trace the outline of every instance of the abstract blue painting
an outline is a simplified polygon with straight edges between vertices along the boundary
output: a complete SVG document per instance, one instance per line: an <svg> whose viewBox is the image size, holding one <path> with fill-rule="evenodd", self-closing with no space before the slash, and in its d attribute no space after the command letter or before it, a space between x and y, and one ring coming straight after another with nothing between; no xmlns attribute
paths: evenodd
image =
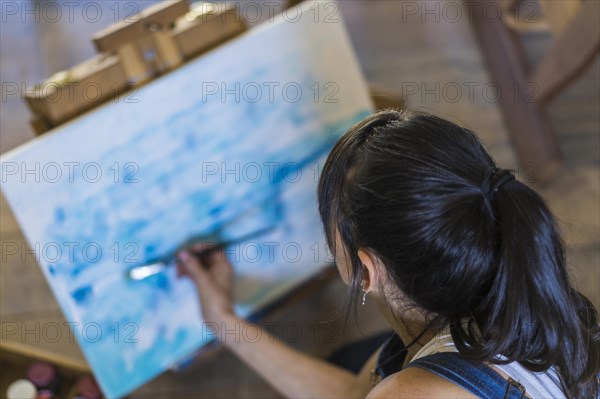
<svg viewBox="0 0 600 399"><path fill-rule="evenodd" d="M264 235L226 249L236 271L237 312L247 317L321 270L329 260L317 212L315 192L320 169L335 140L350 126L373 111L367 89L348 40L340 15L316 18L315 3L308 2L301 17L290 20L282 17L254 28L234 40L156 80L133 93L98 108L2 156L2 189L31 247L37 252L39 264L106 396L121 397L194 353L211 339L207 328L203 325L194 289L188 280L178 280L172 268L140 282L126 278L126 270L176 249L182 242L198 236L216 240L231 239L268 228Z"/></svg>

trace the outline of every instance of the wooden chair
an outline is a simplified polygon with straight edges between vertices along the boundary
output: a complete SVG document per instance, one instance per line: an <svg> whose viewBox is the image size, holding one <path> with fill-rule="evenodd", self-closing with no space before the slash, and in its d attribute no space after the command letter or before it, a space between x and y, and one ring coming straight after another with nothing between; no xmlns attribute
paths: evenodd
<svg viewBox="0 0 600 399"><path fill-rule="evenodd" d="M579 75L592 60L600 48L600 0L540 0L526 3L529 12L518 11L523 0L475 0L466 3L471 7L472 21L483 52L488 62L491 75L502 91L500 102L509 132L517 153L521 168L536 169L537 182L548 183L559 172L563 164L563 158L557 137L543 109L544 105ZM548 29L554 37L553 45L533 69L527 64L524 50L517 33L524 29ZM492 7L502 11L502 18L494 19L481 10ZM542 18L535 18L532 11L541 10Z"/></svg>

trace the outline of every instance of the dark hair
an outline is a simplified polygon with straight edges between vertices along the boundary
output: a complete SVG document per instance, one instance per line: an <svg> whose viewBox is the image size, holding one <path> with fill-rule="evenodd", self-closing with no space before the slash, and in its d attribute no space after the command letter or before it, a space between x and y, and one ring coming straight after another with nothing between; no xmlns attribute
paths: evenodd
<svg viewBox="0 0 600 399"><path fill-rule="evenodd" d="M490 198L482 187L486 172L497 166L472 131L433 115L401 111L387 110L375 114L356 124L336 143L325 164L318 187L319 210L329 245L334 252L336 229L351 264L351 298L357 298L364 269L357 254L359 248L368 249L382 260L388 275L403 295L433 318L437 326L448 325L457 349L466 358L499 364L517 361L531 371L543 371L555 366L567 397L585 398L596 397L598 390L597 374L600 367L600 330L594 306L571 285L566 267L564 246L554 218L544 201L536 192L518 180L509 180ZM491 176L490 186L499 180L502 173ZM506 357L500 361L495 355Z"/></svg>

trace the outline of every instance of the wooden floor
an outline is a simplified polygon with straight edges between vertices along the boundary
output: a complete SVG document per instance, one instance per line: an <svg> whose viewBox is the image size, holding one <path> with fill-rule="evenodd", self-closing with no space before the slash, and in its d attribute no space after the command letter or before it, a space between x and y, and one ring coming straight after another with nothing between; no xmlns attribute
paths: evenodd
<svg viewBox="0 0 600 399"><path fill-rule="evenodd" d="M340 8L365 76L371 84L405 96L410 109L429 110L449 117L470 127L478 133L499 163L506 168L518 167L494 93L489 87L491 82L467 17L451 20L441 14L407 14L406 2L392 0L378 1L343 0ZM600 308L600 62L597 58L580 79L552 101L546 110L559 135L567 167L551 185L539 189L559 219L568 245L568 257L573 276L579 288ZM8 95L5 84L29 85L91 56L94 52L89 40L92 34L112 22L113 16L107 12L97 23L84 22L76 13L73 23L65 19L56 23L45 21L36 24L33 16L2 20L0 38L3 96L0 112L0 152L5 152L33 137L28 126L29 113L18 95ZM135 394L140 397L186 397L278 397L276 393L229 353L223 354L194 364L176 375L166 374ZM3 262L0 269L1 313L2 319L23 317L28 319L60 313L33 259L22 262ZM333 318L336 330L341 328L340 320L334 317L335 305L344 295L339 282L334 282L325 289L312 293L306 302L296 306L279 321L299 322L307 332L296 345L311 353L323 356L341 344L360 335L356 327L337 335L333 342L315 340L309 333L311 325L320 320ZM2 241L22 242L23 238L3 198L0 204ZM524 33L523 39L534 62L552 42L549 32ZM360 325L364 335L382 329L385 325L369 308L361 313ZM64 348L74 356L81 356L75 344ZM429 1L427 7L435 9L435 2ZM143 7L150 2L138 1Z"/></svg>

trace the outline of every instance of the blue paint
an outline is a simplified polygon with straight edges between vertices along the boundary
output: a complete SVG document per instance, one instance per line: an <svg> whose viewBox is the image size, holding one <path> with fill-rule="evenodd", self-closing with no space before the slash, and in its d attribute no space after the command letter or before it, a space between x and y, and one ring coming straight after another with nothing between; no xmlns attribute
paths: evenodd
<svg viewBox="0 0 600 399"><path fill-rule="evenodd" d="M156 281L154 283L157 288L167 291L170 287L170 283L168 278L163 274L159 274L154 277L156 277Z"/></svg>
<svg viewBox="0 0 600 399"><path fill-rule="evenodd" d="M85 305L85 301L89 299L90 299L93 294L93 290L91 286L85 286L87 287L82 287L78 289L71 294L74 300L80 305Z"/></svg>
<svg viewBox="0 0 600 399"><path fill-rule="evenodd" d="M65 214L65 210L61 207L57 207L55 210L54 217L56 224L60 224L64 221L66 216Z"/></svg>

